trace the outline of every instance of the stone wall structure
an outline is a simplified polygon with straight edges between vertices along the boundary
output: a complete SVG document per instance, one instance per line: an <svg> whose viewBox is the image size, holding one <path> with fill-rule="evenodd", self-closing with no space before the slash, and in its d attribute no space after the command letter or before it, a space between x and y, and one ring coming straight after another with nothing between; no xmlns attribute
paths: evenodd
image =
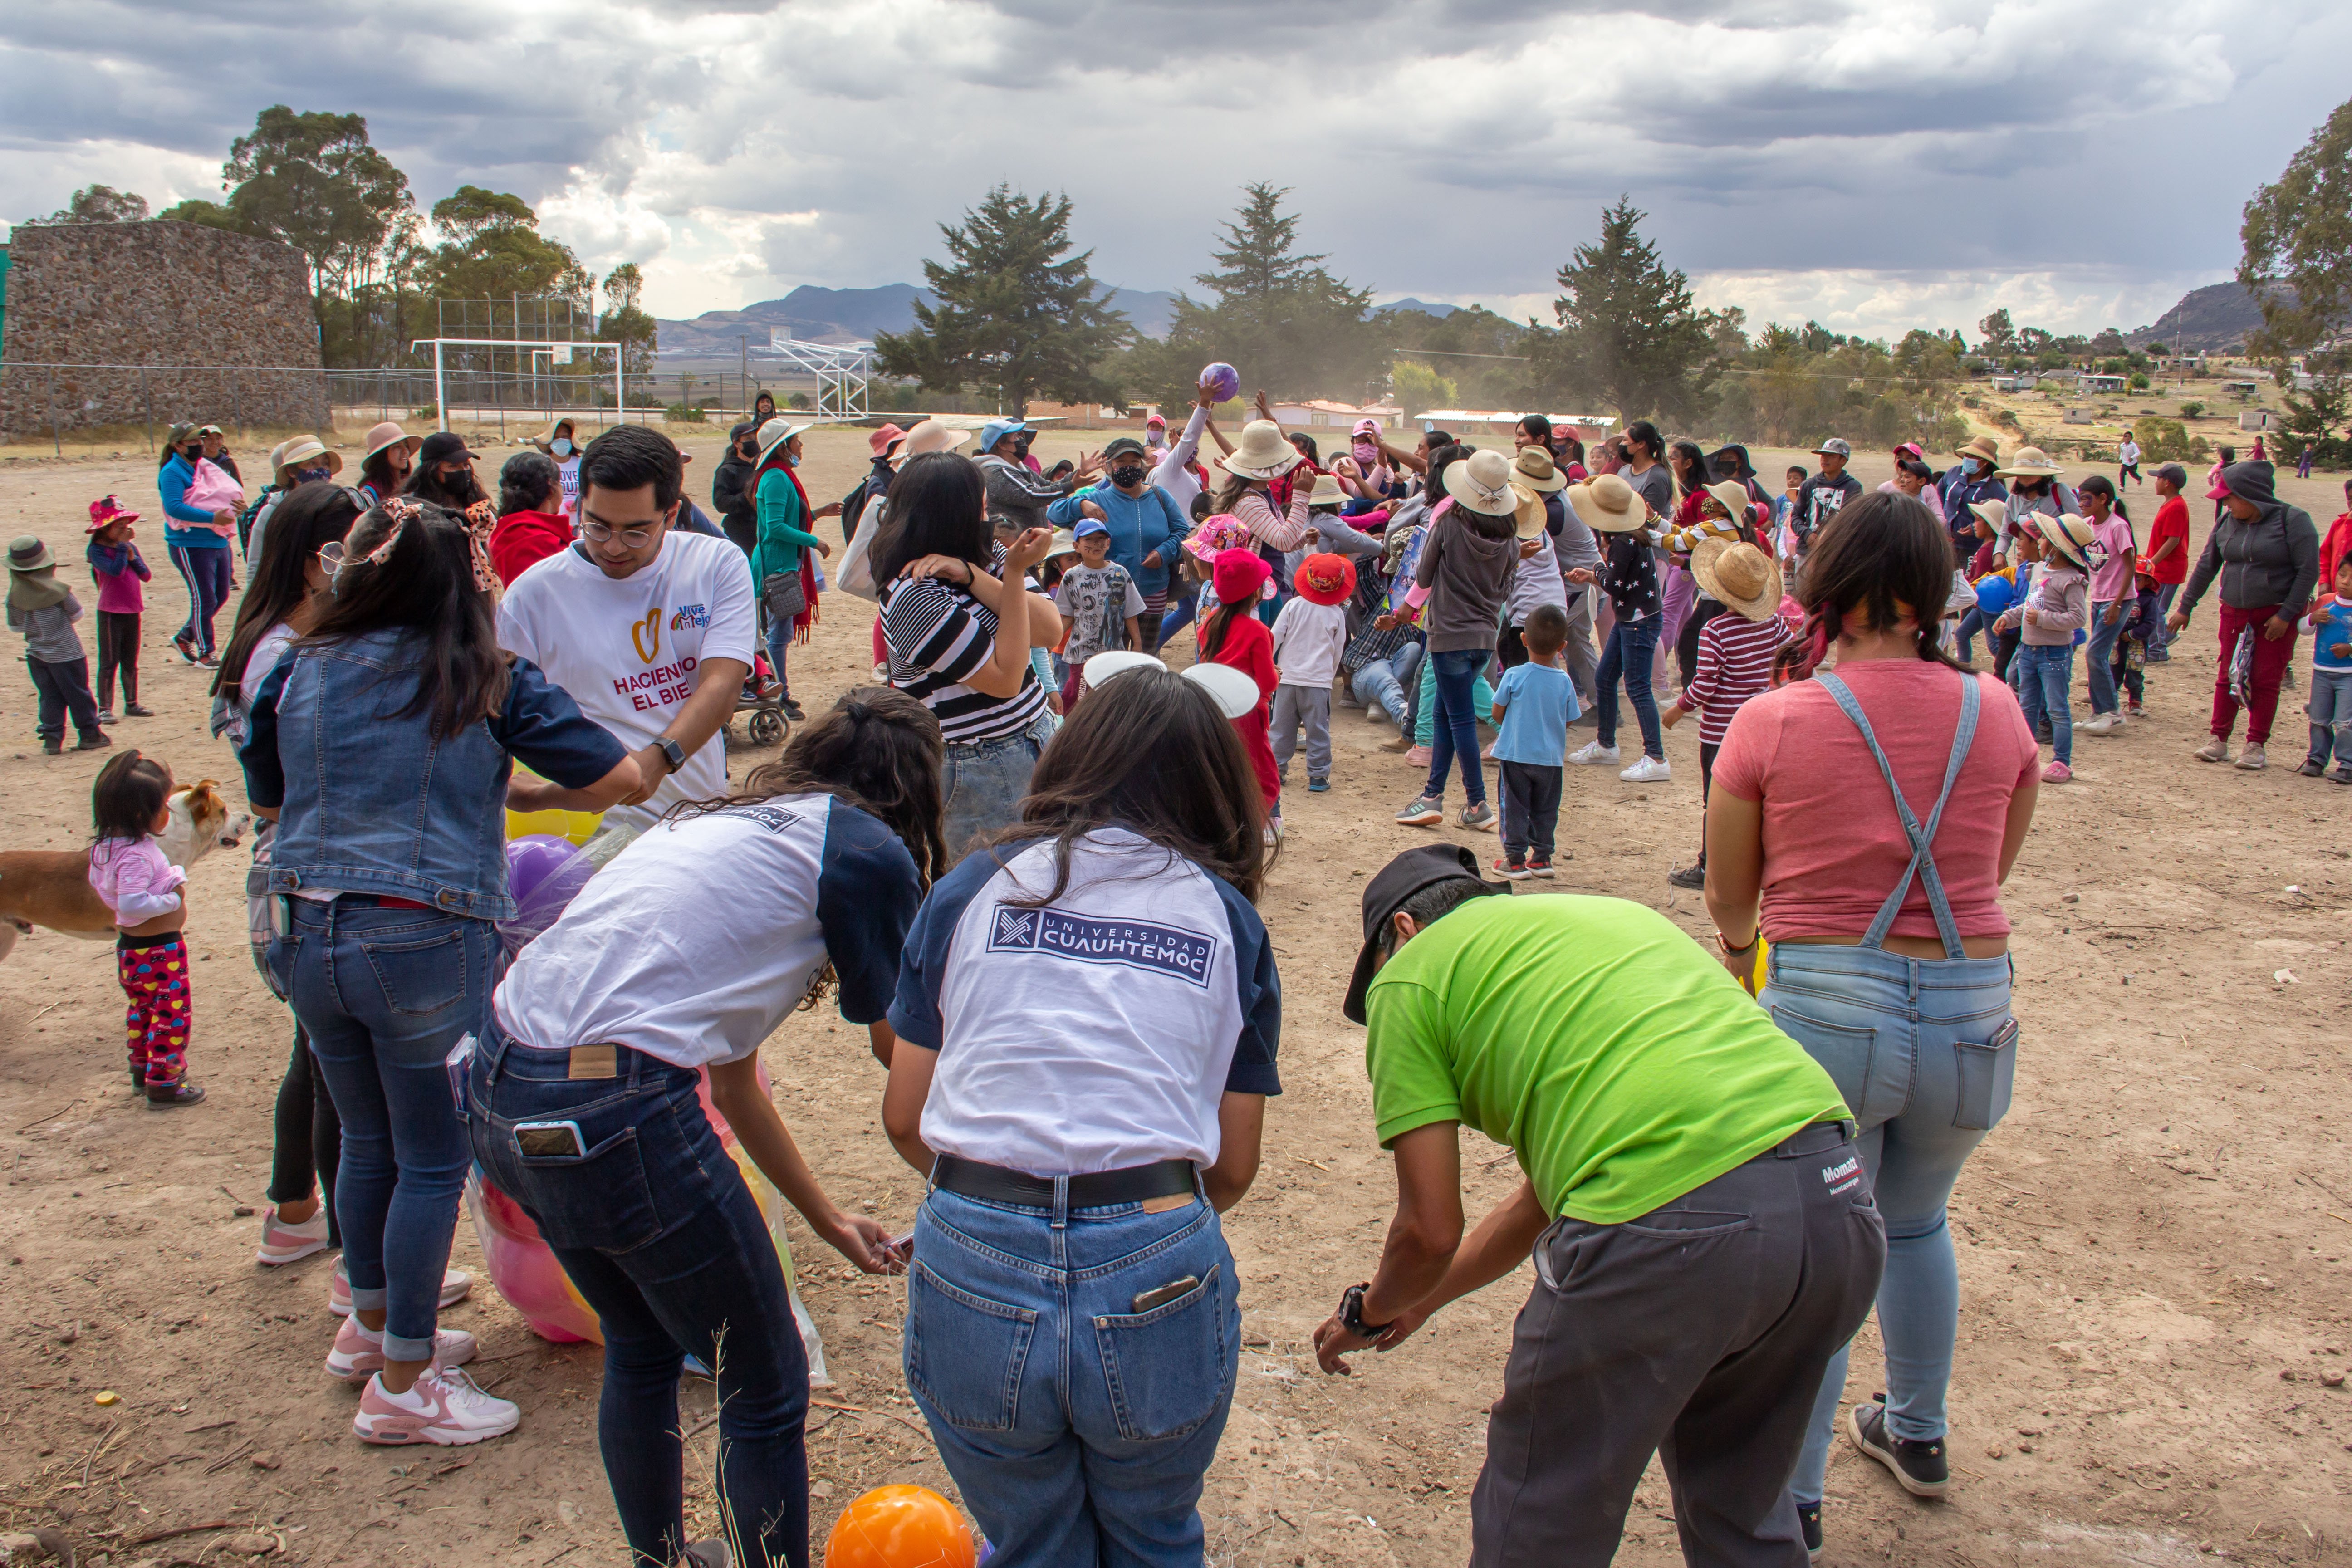
<svg viewBox="0 0 2352 1568"><path fill-rule="evenodd" d="M173 220L115 224L18 225L11 235L7 307L0 339L0 439L27 441L89 426L152 424L158 436L173 421L328 430L330 415L307 268L300 253L277 241Z"/></svg>

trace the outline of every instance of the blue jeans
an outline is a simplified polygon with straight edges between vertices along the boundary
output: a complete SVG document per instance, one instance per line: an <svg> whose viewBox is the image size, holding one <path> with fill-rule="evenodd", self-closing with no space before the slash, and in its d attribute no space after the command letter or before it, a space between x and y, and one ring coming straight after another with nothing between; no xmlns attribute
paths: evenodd
<svg viewBox="0 0 2352 1568"><path fill-rule="evenodd" d="M1423 645L1408 642L1384 659L1370 659L1350 678L1350 690L1357 700L1368 706L1376 700L1403 731L1411 714L1411 703L1404 688L1416 676L1423 658Z"/></svg>
<svg viewBox="0 0 2352 1568"><path fill-rule="evenodd" d="M1014 824L1043 743L1034 728L1030 732L969 744L950 743L945 749L942 782L943 800L942 839L951 858L961 858L971 838Z"/></svg>
<svg viewBox="0 0 2352 1568"><path fill-rule="evenodd" d="M788 700L787 658L795 632L793 620L772 616L766 636L766 647L779 689L779 700Z"/></svg>
<svg viewBox="0 0 2352 1568"><path fill-rule="evenodd" d="M432 1356L439 1296L470 1152L444 1066L448 1050L484 1017L498 942L491 922L430 910L388 909L341 900L327 903L289 898L289 928L269 944L267 960L311 1043L342 1126L341 1157L333 1197L355 1309L386 1312L384 1348L389 1360L423 1361Z"/></svg>
<svg viewBox="0 0 2352 1568"><path fill-rule="evenodd" d="M1946 1404L1958 1318L1958 1277L1945 1207L1966 1159L2011 1103L2016 1045L1999 1037L2011 1016L2011 959L1925 961L1862 947L1790 943L1773 947L1761 1002L1780 1027L1804 1047L1835 1080L1862 1131L1857 1144L1885 1225L1888 1253L1876 1306L1885 1351L1888 1427L1898 1437L1932 1441L1947 1432ZM1847 1369L1847 1351L1842 1348L1827 1368L1790 1489L1801 1503L1819 1500Z"/></svg>
<svg viewBox="0 0 2352 1568"><path fill-rule="evenodd" d="M2115 648L2125 626L2131 620L2134 602L2126 600L2114 625L2106 625L2107 602L2093 601L2090 605L2090 620L2085 654L2090 702L2094 715L2116 711L2121 704L2112 668Z"/></svg>
<svg viewBox="0 0 2352 1568"><path fill-rule="evenodd" d="M1617 687L1622 677L1642 732L1644 755L1663 760L1663 742L1656 700L1651 686L1653 665L1662 618L1654 614L1635 622L1619 618L1612 626L1595 676L1599 740L1603 746L1615 745L1619 714Z"/></svg>
<svg viewBox="0 0 2352 1568"><path fill-rule="evenodd" d="M170 546L167 552L186 584L190 605L189 617L175 637L194 643L201 653L208 655L215 651L214 618L226 600L233 571L231 552L225 544L219 547L195 546Z"/></svg>
<svg viewBox="0 0 2352 1568"><path fill-rule="evenodd" d="M2045 716L2051 726L2055 760L2071 765L2072 722L2069 695L2074 649L2070 643L2053 647L2021 645L2012 662L2011 682L2017 689L2021 707L2028 724L2037 731Z"/></svg>
<svg viewBox="0 0 2352 1568"><path fill-rule="evenodd" d="M2326 768L2332 754L2342 770L2352 771L2352 669L2315 667L2312 670L2307 709L2310 731L2309 760Z"/></svg>
<svg viewBox="0 0 2352 1568"><path fill-rule="evenodd" d="M1159 644L1164 644L1178 630L1192 623L1197 613L1199 592L1197 587L1191 587L1171 602L1161 620L1159 632Z"/></svg>
<svg viewBox="0 0 2352 1568"><path fill-rule="evenodd" d="M1234 1267L1215 1214L1204 1201L1154 1215L1135 1205L1063 1210L999 1205L933 1190L918 1214L904 1335L904 1375L964 1501L994 1547L991 1568L1050 1568L1087 1563L1107 1568L1195 1568L1203 1562L1203 1531L1196 1506L1228 1415L1238 1366L1240 1318ZM1138 1315L1134 1297L1191 1276L1199 1286Z"/></svg>
<svg viewBox="0 0 2352 1568"><path fill-rule="evenodd" d="M2158 592L2156 613L2157 616L2156 637L2149 646L2149 652L2163 654L2168 660L2168 646L2176 637L2165 622L2183 584L2176 583L2161 584Z"/></svg>
<svg viewBox="0 0 2352 1568"><path fill-rule="evenodd" d="M569 1080L568 1053L509 1042L492 1026L474 1061L469 1087L472 1151L490 1180L526 1209L603 1328L605 1363L598 1425L601 1456L635 1562L674 1563L683 1547L682 1457L677 1392L682 1357L689 1352L716 1371L719 1416L718 1479L725 1510L748 1561L804 1568L808 1559L808 1497L804 1437L809 1370L777 1252L752 1194L697 1101L699 1073L620 1047L614 1079ZM516 1145L513 1123L532 1120L578 1122L583 1157L524 1157Z"/></svg>
<svg viewBox="0 0 2352 1568"><path fill-rule="evenodd" d="M1959 618L1956 634L1958 657L1962 663L1973 662L1972 640L1977 632L1988 629L1991 620L1972 605Z"/></svg>
<svg viewBox="0 0 2352 1568"><path fill-rule="evenodd" d="M1427 657L1435 677L1436 708L1430 774L1423 793L1431 799L1441 799L1448 772L1458 754L1467 805L1482 805L1486 798L1473 689L1494 654L1487 648L1433 652Z"/></svg>

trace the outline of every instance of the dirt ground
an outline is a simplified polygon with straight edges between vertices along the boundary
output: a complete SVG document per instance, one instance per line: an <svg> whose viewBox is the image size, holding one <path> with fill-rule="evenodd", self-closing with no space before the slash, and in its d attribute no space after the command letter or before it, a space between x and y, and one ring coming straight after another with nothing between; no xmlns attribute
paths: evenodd
<svg viewBox="0 0 2352 1568"><path fill-rule="evenodd" d="M2078 739L2076 783L2046 790L2033 837L2009 888L2024 1036L2015 1108L1969 1168L1952 1205L1966 1299L1953 1396L1955 1486L1948 1501L1922 1505L1842 1446L1830 1475L1827 1562L2074 1564L2338 1561L2350 1557L2352 1161L2344 1143L2345 939L2352 935L2351 792L2275 766L2260 775L2197 764L2215 662L2210 605L2173 663L2148 670L2149 718L2112 739ZM625 1560L595 1450L596 1351L541 1342L484 1280L446 1320L480 1338L479 1378L525 1412L517 1436L465 1450L371 1449L349 1436L353 1391L326 1377L328 1258L272 1270L254 1264L275 1094L291 1031L246 956L240 849L196 868L189 932L198 961L192 1067L212 1097L194 1110L151 1112L121 1082L120 997L106 948L38 931L0 968L0 1531L60 1528L89 1563L222 1563L236 1531L269 1536L285 1562L444 1568ZM1286 980L1284 1094L1269 1111L1264 1175L1226 1223L1244 1280L1246 1346L1231 1424L1202 1505L1215 1564L1457 1563L1467 1554L1467 1503L1526 1272L1451 1309L1406 1348L1340 1381L1318 1373L1307 1342L1346 1283L1367 1277L1392 1205L1391 1163L1373 1144L1360 1033L1339 1016L1365 876L1424 833L1391 825L1417 773L1378 745L1393 731L1341 710L1333 791L1287 802L1288 837L1263 902ZM886 1480L950 1488L902 1387L897 1354L904 1286L856 1277L794 1222L793 1245L835 1378L810 1423L816 1542L842 1503ZM921 1189L878 1130L881 1077L858 1031L823 1012L792 1016L765 1048L782 1110L836 1199L908 1226ZM1695 731L1670 731L1671 784L1627 786L1607 770L1570 770L1558 890L1604 893L1652 904L1702 935L1703 910L1664 878L1696 851L1699 807ZM27 681L0 679L0 846L41 848L81 842L97 755L39 756ZM6 532L44 534L79 583L83 508L109 489L148 513L142 542L163 563L149 459L123 455L0 467ZM169 648L185 598L160 569L144 632L146 719L113 733L242 797L234 758L206 733L205 679ZM833 595L793 687L812 708L866 675L869 607ZM1665 1489L1654 1467L1628 1521L1627 1563L1676 1559ZM839 495L863 465L860 433L818 432L807 468L817 498ZM709 1385L684 1388L695 1509L709 1521ZM1467 1159L1474 1207L1502 1198L1514 1181L1507 1151L1478 1144ZM2284 484L2324 523L2340 509L2335 481ZM2297 761L2304 721L2288 694L2274 754ZM696 494L707 493L716 436L688 437ZM1849 1396L1881 1387L1867 1329ZM481 1268L470 1226L459 1225L456 1261ZM1874 485L1887 460L1865 453L1856 468ZM737 776L759 753L731 745Z"/></svg>

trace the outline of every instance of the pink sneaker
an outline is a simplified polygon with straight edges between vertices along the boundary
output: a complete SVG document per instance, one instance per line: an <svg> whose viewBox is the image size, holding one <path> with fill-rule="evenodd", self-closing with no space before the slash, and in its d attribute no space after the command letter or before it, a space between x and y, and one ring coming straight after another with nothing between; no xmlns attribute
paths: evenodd
<svg viewBox="0 0 2352 1568"><path fill-rule="evenodd" d="M281 1221L278 1206L273 1205L266 1211L263 1235L257 1255L258 1263L265 1266L283 1266L322 1251L328 1244L329 1231L328 1215L323 1203L309 1220L296 1224Z"/></svg>
<svg viewBox="0 0 2352 1568"><path fill-rule="evenodd" d="M510 1433L520 1422L519 1406L484 1393L463 1370L435 1368L421 1375L406 1394L394 1394L384 1388L380 1374L369 1377L353 1424L353 1434L364 1442L385 1445L427 1444L467 1445Z"/></svg>
<svg viewBox="0 0 2352 1568"><path fill-rule="evenodd" d="M2068 764L2063 762L2053 760L2043 771L2041 775L2042 782L2051 784L2063 784L2070 781L2074 775Z"/></svg>
<svg viewBox="0 0 2352 1568"><path fill-rule="evenodd" d="M329 1374L347 1382L359 1380L383 1368L385 1362L381 1335L369 1333L353 1316L343 1320L325 1364ZM444 1329L436 1332L434 1363L438 1367L456 1367L474 1359L478 1348L473 1335L463 1331Z"/></svg>
<svg viewBox="0 0 2352 1568"><path fill-rule="evenodd" d="M1427 768L1433 760L1430 747L1415 744L1405 752L1405 759L1409 766Z"/></svg>
<svg viewBox="0 0 2352 1568"><path fill-rule="evenodd" d="M470 1293L474 1281L469 1272L453 1268L446 1270L437 1306L446 1309L467 1298ZM338 1316L349 1317L352 1310L348 1273L345 1264L339 1258L331 1283L330 1311Z"/></svg>

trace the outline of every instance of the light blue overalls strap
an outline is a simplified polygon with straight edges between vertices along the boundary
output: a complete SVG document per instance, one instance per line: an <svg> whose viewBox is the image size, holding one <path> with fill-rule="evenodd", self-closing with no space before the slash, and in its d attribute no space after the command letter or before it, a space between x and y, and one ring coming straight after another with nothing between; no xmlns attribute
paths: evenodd
<svg viewBox="0 0 2352 1568"><path fill-rule="evenodd" d="M1924 829L1907 804L1860 704L1845 683L1833 673L1822 671L1814 677L1860 731L1887 784L1914 853L1901 879L1884 902L1860 945L1869 949L1879 949L1901 909L1916 874L1924 883L1947 959L1958 960L1966 955L1934 860L1931 847L1945 806L1974 740L1981 700L1978 679L1972 673L1964 679L1959 716L1941 790Z"/></svg>

